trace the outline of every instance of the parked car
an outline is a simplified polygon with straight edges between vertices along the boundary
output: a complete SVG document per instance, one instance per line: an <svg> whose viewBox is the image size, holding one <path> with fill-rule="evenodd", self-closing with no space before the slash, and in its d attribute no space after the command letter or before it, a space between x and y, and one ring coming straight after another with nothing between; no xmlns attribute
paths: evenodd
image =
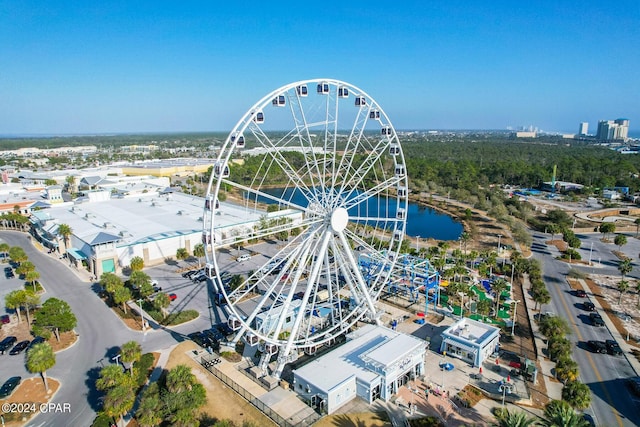
<svg viewBox="0 0 640 427"><path fill-rule="evenodd" d="M9 397L17 386L19 385L21 381L21 377L20 376L16 376L8 379L0 388L0 399L3 399Z"/></svg>
<svg viewBox="0 0 640 427"><path fill-rule="evenodd" d="M169 294L168 295L168 296L170 300L171 301L175 301L177 299L177 295L175 293L171 293Z"/></svg>
<svg viewBox="0 0 640 427"><path fill-rule="evenodd" d="M582 303L582 305L583 309L587 311L594 311L596 310L595 306L592 302L588 301L586 301Z"/></svg>
<svg viewBox="0 0 640 427"><path fill-rule="evenodd" d="M586 343L591 351L597 353L606 354L607 352L607 348L604 342L595 340L590 340Z"/></svg>
<svg viewBox="0 0 640 427"><path fill-rule="evenodd" d="M587 295L585 291L581 289L577 289L576 291L575 289L575 295L578 297L584 298L588 296Z"/></svg>
<svg viewBox="0 0 640 427"><path fill-rule="evenodd" d="M595 313L590 313L589 317L593 326L602 327L606 326L600 314L593 312Z"/></svg>
<svg viewBox="0 0 640 427"><path fill-rule="evenodd" d="M622 355L623 353L618 343L614 340L606 340L605 343L607 349L610 354L615 355Z"/></svg>
<svg viewBox="0 0 640 427"><path fill-rule="evenodd" d="M36 336L29 344L28 349L32 348L34 346L37 344L45 342L45 340L44 338L40 336Z"/></svg>
<svg viewBox="0 0 640 427"><path fill-rule="evenodd" d="M626 382L627 385L632 393L638 396L640 396L640 376L635 376L637 377L628 378Z"/></svg>
<svg viewBox="0 0 640 427"><path fill-rule="evenodd" d="M198 283L206 281L208 278L207 274L202 274L200 275L199 275L193 279L194 282L198 282Z"/></svg>
<svg viewBox="0 0 640 427"><path fill-rule="evenodd" d="M15 355L19 354L23 351L29 346L30 342L29 340L19 341L10 351L9 354L11 355Z"/></svg>
<svg viewBox="0 0 640 427"><path fill-rule="evenodd" d="M14 336L8 336L1 341L0 342L0 354L3 354L17 342L17 338Z"/></svg>
<svg viewBox="0 0 640 427"><path fill-rule="evenodd" d="M6 267L5 270L5 275L7 279L15 277L13 270L11 267Z"/></svg>
<svg viewBox="0 0 640 427"><path fill-rule="evenodd" d="M238 262L243 262L249 260L251 258L249 254L242 254L244 255L240 255L237 259Z"/></svg>

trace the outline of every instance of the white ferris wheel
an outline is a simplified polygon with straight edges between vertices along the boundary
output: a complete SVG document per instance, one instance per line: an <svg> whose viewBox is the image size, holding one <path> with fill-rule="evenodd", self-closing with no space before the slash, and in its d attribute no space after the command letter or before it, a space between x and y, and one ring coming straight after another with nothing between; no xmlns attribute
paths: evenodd
<svg viewBox="0 0 640 427"><path fill-rule="evenodd" d="M324 345L330 345L340 338L358 321L378 321L375 302L391 274L404 236L407 212L407 175L402 149L390 120L374 99L356 86L333 79L314 79L288 84L266 95L246 112L225 140L213 169L206 196L203 237L208 267L215 291L224 296L229 326L237 332L235 340L242 339L262 352L261 366L265 372L270 360L277 354L277 364L271 375L279 378L285 364L297 358L301 351L311 354ZM239 246L261 252L251 259L255 266L231 287L223 274L223 256L229 257L230 248ZM248 217L260 217L251 227L230 229L222 224L224 209L221 199L241 205ZM234 167L245 172L234 175Z"/></svg>

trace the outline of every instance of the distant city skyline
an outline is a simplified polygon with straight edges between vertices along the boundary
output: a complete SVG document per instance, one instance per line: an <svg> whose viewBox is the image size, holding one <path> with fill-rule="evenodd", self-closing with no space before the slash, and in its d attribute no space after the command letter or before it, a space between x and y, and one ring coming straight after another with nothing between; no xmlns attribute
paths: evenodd
<svg viewBox="0 0 640 427"><path fill-rule="evenodd" d="M640 135L640 80L635 76L640 66L640 51L634 48L640 38L640 8L636 1L624 0L612 5L596 1L540 2L514 5L506 1L489 2L461 1L434 3L415 1L403 2L390 9L388 3L376 1L326 2L320 5L275 3L139 2L16 2L0 0L0 135L142 133L229 131L251 106L268 93L290 82L320 77L340 79L358 86L376 99L397 129L503 129L533 126L547 132L575 133L580 122L588 122L592 134L599 121L622 117L630 119L629 136Z"/></svg>

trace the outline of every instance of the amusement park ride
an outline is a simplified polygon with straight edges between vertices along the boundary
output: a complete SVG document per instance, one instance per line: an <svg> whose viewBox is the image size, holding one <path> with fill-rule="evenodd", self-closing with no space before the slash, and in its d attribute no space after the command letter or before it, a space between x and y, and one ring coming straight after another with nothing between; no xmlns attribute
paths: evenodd
<svg viewBox="0 0 640 427"><path fill-rule="evenodd" d="M264 96L243 115L225 141L218 155L208 187L204 212L203 242L206 250L207 270L216 292L224 296L229 325L236 333L233 343L243 339L246 354L259 354L258 366L263 373L279 378L286 363L296 360L302 352L311 354L340 340L359 321L380 323L380 314L375 304L382 294L398 294L417 301L420 294L426 296L425 305L436 302L438 295L438 275L426 260L399 254L405 233L408 187L405 161L396 131L380 105L360 88L339 80L315 79L288 84ZM227 287L219 273L220 254L231 245L245 245L284 232L291 236L253 272L233 289ZM221 225L219 197L222 191L235 191L242 196L247 213L266 212L265 203L277 204L281 210L294 213L291 220L225 231ZM247 145L262 150L261 163L254 177L235 177L233 171L232 156L238 157ZM278 177L281 188L276 190L269 177Z"/></svg>

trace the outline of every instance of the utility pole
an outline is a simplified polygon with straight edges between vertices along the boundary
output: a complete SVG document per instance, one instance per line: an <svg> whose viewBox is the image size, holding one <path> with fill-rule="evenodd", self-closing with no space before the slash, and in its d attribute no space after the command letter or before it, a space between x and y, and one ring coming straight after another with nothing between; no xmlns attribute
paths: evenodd
<svg viewBox="0 0 640 427"><path fill-rule="evenodd" d="M145 321L143 313L142 305L143 299L138 299L137 302L139 303L141 320L142 324L142 331L144 332L146 330Z"/></svg>
<svg viewBox="0 0 640 427"><path fill-rule="evenodd" d="M518 300L514 301L514 311L512 324L511 333L512 337L514 334L514 330L516 319L517 304L521 302L521 300Z"/></svg>

